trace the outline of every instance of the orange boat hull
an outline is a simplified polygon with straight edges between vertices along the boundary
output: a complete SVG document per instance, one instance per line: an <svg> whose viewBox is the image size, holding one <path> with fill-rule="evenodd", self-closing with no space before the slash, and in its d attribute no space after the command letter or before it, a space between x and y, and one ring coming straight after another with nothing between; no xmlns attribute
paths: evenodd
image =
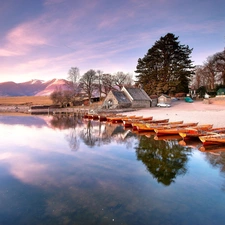
<svg viewBox="0 0 225 225"><path fill-rule="evenodd" d="M158 134L156 135L173 135L181 133L183 133L187 130L185 128L193 126L194 127L195 125L196 127L198 123L187 123L185 124L177 125L176 127L172 126L171 125L171 129L168 125L168 128L157 128L153 130Z"/></svg>

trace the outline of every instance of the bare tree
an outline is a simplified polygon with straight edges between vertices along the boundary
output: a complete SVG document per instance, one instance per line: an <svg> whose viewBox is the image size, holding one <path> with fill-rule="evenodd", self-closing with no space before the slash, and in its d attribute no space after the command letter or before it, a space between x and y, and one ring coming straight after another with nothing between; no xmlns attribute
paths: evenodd
<svg viewBox="0 0 225 225"><path fill-rule="evenodd" d="M79 92L79 87L78 82L80 78L80 74L79 69L78 67L71 67L71 68L68 73L67 82L68 80L67 84L70 90L73 92L74 96L76 96Z"/></svg>
<svg viewBox="0 0 225 225"><path fill-rule="evenodd" d="M51 93L50 98L54 104L58 104L62 105L63 103L63 96L62 91L58 90L55 90L55 91Z"/></svg>
<svg viewBox="0 0 225 225"><path fill-rule="evenodd" d="M195 73L192 80L192 84L191 85L193 89L197 89L202 86L206 86L205 87L207 86L207 80L208 82L207 76L207 72L205 70L204 66L198 65L197 65L195 69Z"/></svg>
<svg viewBox="0 0 225 225"><path fill-rule="evenodd" d="M204 70L208 85L207 86L207 87L209 90L213 90L215 89L216 81L217 83L218 74L216 70L215 64L215 60L214 60L213 56L209 56L211 57L208 57L206 62L204 64Z"/></svg>
<svg viewBox="0 0 225 225"><path fill-rule="evenodd" d="M221 51L223 52L219 52L215 54L214 54L213 58L215 63L215 68L218 74L220 75L218 75L218 79L224 86L225 84L225 50Z"/></svg>
<svg viewBox="0 0 225 225"><path fill-rule="evenodd" d="M73 95L71 91L65 90L63 91L59 89L57 90L56 90L50 95L50 99L52 100L54 104L58 104L62 107L67 107L70 102L72 101Z"/></svg>
<svg viewBox="0 0 225 225"><path fill-rule="evenodd" d="M110 90L114 89L113 84L113 76L110 74L102 74L102 78L101 79L103 88L102 86L102 94L103 92L106 96L108 94Z"/></svg>
<svg viewBox="0 0 225 225"><path fill-rule="evenodd" d="M225 48L223 51L216 53L213 55L208 57L206 61L205 61L203 65L199 65L195 67L195 73L192 80L192 88L199 89L197 88L204 87L208 91L215 90L216 86L219 85L225 85Z"/></svg>
<svg viewBox="0 0 225 225"><path fill-rule="evenodd" d="M117 72L113 77L113 81L115 85L116 86L120 88L120 89L124 86L131 86L132 84L132 76L130 74L126 74L122 72Z"/></svg>
<svg viewBox="0 0 225 225"><path fill-rule="evenodd" d="M67 79L73 83L77 83L79 81L80 75L79 68L77 67L71 67L71 69L69 70Z"/></svg>
<svg viewBox="0 0 225 225"><path fill-rule="evenodd" d="M98 84L99 94L100 100L102 95L102 90L103 86L102 81L103 71L99 70L97 70L97 74Z"/></svg>
<svg viewBox="0 0 225 225"><path fill-rule="evenodd" d="M96 71L95 71L92 69L91 69L88 71L81 77L80 82L83 90L87 95L90 103L91 103L91 99L92 95L93 92L96 87L96 83L95 83L97 80Z"/></svg>

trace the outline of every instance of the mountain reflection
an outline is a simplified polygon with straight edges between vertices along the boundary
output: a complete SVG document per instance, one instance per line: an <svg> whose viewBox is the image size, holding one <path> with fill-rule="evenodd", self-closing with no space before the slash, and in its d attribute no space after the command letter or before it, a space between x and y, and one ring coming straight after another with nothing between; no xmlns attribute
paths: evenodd
<svg viewBox="0 0 225 225"><path fill-rule="evenodd" d="M40 116L41 117L27 115L23 113L19 113L15 115L13 115L7 114L3 116L0 116L0 124L11 125L20 125L28 127L34 126L39 128L47 126L47 124L45 120Z"/></svg>
<svg viewBox="0 0 225 225"><path fill-rule="evenodd" d="M187 166L188 157L191 153L191 148L185 148L179 145L178 145L177 141L155 141L153 137L149 138L145 136L140 136L139 144L136 150L137 159L142 161L148 170L158 182L163 184L168 187L175 180L178 175L184 175L187 171L186 164Z"/></svg>

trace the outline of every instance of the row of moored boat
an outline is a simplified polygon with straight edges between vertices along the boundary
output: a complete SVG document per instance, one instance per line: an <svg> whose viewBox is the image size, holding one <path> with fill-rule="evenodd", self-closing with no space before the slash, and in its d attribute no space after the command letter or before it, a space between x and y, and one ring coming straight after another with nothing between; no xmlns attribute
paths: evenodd
<svg viewBox="0 0 225 225"><path fill-rule="evenodd" d="M154 120L152 116L148 117L138 116L115 115L109 114L110 115L96 114L87 114L83 116L86 118L96 120L105 121L109 123L114 123L123 124L124 127L140 133L145 132L155 132L157 137L168 135L180 135L184 140L194 138L198 138L204 145L211 144L225 144L225 127L213 128L213 124L205 124L199 125L195 122L189 123L185 123L182 121L178 121L170 122L169 119Z"/></svg>

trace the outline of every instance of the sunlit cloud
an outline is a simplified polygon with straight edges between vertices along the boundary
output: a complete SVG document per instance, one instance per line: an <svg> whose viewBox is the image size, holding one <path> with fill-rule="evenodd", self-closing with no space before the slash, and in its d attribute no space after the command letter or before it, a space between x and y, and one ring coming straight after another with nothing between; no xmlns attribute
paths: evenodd
<svg viewBox="0 0 225 225"><path fill-rule="evenodd" d="M222 46L222 38L218 41L212 39L207 43L207 48L201 40L214 35L214 39L222 35L222 27L225 27L225 22L218 16L212 11L212 15L215 15L213 21L209 13L209 8L204 8L204 12L193 13L201 8L202 4L197 2L196 8L187 8L185 9L189 14L184 13L184 7L178 10L180 6L174 1L170 2L163 0L157 2L144 0L126 0L122 2L116 1L106 5L102 2L96 1L89 1L75 2L68 0L45 0L42 6L42 11L30 20L21 21L13 26L3 30L3 34L0 40L0 57L7 58L7 60L0 60L0 68L1 80L8 80L15 79L26 81L32 79L61 78L65 78L70 67L75 66L79 68L82 74L90 69L98 68L108 73L113 73L117 70L128 72L134 72L137 63L137 59L143 57L146 53L159 38L171 32L177 36L181 37L181 43L187 45L199 51L198 57L207 58L208 48L214 49L218 49L217 46ZM182 3L182 7L188 6L188 3ZM196 54L193 54L193 60L195 61ZM210 7L209 3L205 6Z"/></svg>
<svg viewBox="0 0 225 225"><path fill-rule="evenodd" d="M0 56L9 56L24 55L28 53L31 49L33 47L42 45L46 44L46 41L44 37L40 35L40 33L35 29L35 25L32 23L26 23L28 24L24 24L20 25L13 29L8 33L6 37L6 41L4 46L0 51Z"/></svg>
<svg viewBox="0 0 225 225"><path fill-rule="evenodd" d="M26 24L19 26L11 31L7 36L8 36L7 38L8 40L11 44L16 43L17 46L29 45L34 46L38 45L42 45L46 43L45 39L42 37L41 36L37 30L36 32L36 28L35 24L31 23L32 24L27 23L29 24Z"/></svg>
<svg viewBox="0 0 225 225"><path fill-rule="evenodd" d="M0 49L0 58L1 56L4 57L15 56L20 55L20 54L14 51L11 51L6 48L7 49Z"/></svg>

